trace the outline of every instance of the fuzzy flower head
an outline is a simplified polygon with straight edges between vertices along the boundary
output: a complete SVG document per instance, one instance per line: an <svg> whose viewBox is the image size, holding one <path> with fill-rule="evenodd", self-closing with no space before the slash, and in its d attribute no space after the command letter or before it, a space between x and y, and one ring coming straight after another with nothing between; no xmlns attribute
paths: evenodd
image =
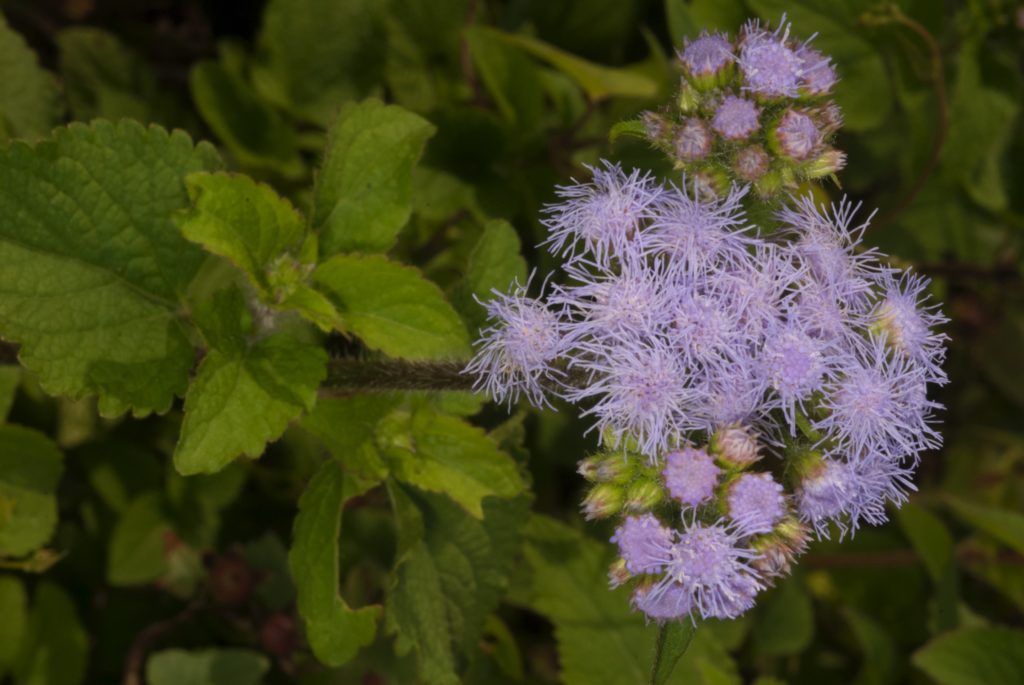
<svg viewBox="0 0 1024 685"><path fill-rule="evenodd" d="M686 507L695 507L711 499L721 470L714 462L713 458L703 449L687 447L670 452L666 457L663 475L666 487L671 496Z"/></svg>
<svg viewBox="0 0 1024 685"><path fill-rule="evenodd" d="M651 252L670 256L689 273L702 271L719 263L748 259L748 247L753 243L750 228L742 207L742 201L747 192L745 187L734 186L728 194L719 199L702 199L697 195L688 191L684 180L683 187L671 187L664 195L657 207L644 243Z"/></svg>
<svg viewBox="0 0 1024 685"><path fill-rule="evenodd" d="M948 337L935 331L936 328L949 320L933 305L929 305L927 291L929 280L908 272L897 279L886 273L883 283L883 294L872 315L876 327L885 337L888 344L923 367L929 382L942 383L947 379L941 367L945 354L944 344Z"/></svg>
<svg viewBox="0 0 1024 685"><path fill-rule="evenodd" d="M693 608L692 594L684 583L668 580L657 583L640 584L633 595L632 602L634 607L643 613L650 619L661 622L671 620L677 620L688 616Z"/></svg>
<svg viewBox="0 0 1024 685"><path fill-rule="evenodd" d="M627 516L610 540L618 546L620 554L625 561L626 569L633 574L643 574L660 573L665 564L669 561L669 551L674 541L674 533L650 513L639 516Z"/></svg>
<svg viewBox="0 0 1024 685"><path fill-rule="evenodd" d="M795 161L801 162L812 158L822 145L823 137L813 119L805 113L790 108L782 117L774 130L774 138L779 154Z"/></svg>
<svg viewBox="0 0 1024 685"><path fill-rule="evenodd" d="M777 393L785 416L791 428L791 432L795 432L795 407L823 386L828 370L828 351L826 342L809 335L796 326L787 325L768 336L764 347L763 360L768 381L773 390Z"/></svg>
<svg viewBox="0 0 1024 685"><path fill-rule="evenodd" d="M740 476L729 488L727 498L728 514L741 538L771 532L778 521L782 519L786 512L784 488L767 473L748 473Z"/></svg>
<svg viewBox="0 0 1024 685"><path fill-rule="evenodd" d="M712 122L712 128L724 138L733 141L746 139L758 130L760 111L756 104L745 98L730 95L725 97L716 109Z"/></svg>
<svg viewBox="0 0 1024 685"><path fill-rule="evenodd" d="M797 51L797 55L800 61L801 71L801 79L800 86L803 91L812 96L822 96L830 93L838 78L830 59L817 50L806 45L802 45Z"/></svg>
<svg viewBox="0 0 1024 685"><path fill-rule="evenodd" d="M534 406L542 406L548 402L543 387L544 381L559 375L552 363L564 352L563 324L558 315L541 302L526 295L526 287L514 283L511 293L505 294L495 291L494 298L484 304L494 324L483 330L477 343L478 351L474 359L467 367L466 372L476 376L476 389L485 391L498 402L508 401L511 405L522 393Z"/></svg>
<svg viewBox="0 0 1024 685"><path fill-rule="evenodd" d="M571 260L584 252L600 263L606 263L610 255L623 251L631 241L636 240L661 192L660 188L651 176L634 170L628 176L616 165L606 162L603 167L590 167L594 179L589 183L577 183L557 189L562 202L546 207L547 218L542 221L550 233L546 243L553 253L568 256Z"/></svg>
<svg viewBox="0 0 1024 685"><path fill-rule="evenodd" d="M767 98L796 97L805 70L802 61L795 49L788 44L790 28L789 24L783 23L772 33L755 22L751 22L746 26L740 49L738 60L744 79L745 88L756 95Z"/></svg>
<svg viewBox="0 0 1024 685"><path fill-rule="evenodd" d="M720 73L730 66L734 60L731 43L726 35L719 33L709 34L705 32L698 39L691 41L687 41L683 49L679 54L680 61L684 66L688 75L694 79L706 78Z"/></svg>

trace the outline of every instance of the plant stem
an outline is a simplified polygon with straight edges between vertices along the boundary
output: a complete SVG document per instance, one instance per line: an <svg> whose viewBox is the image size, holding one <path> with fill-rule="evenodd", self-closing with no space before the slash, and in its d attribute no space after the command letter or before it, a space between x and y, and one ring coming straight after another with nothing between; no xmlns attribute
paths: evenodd
<svg viewBox="0 0 1024 685"><path fill-rule="evenodd" d="M464 361L413 362L400 360L364 360L349 358L335 358L330 361L327 378L323 385L323 390L330 394L347 394L352 392L438 390L472 391L476 376L463 373Z"/></svg>
<svg viewBox="0 0 1024 685"><path fill-rule="evenodd" d="M679 661L689 647L697 628L696 624L690 620L683 619L679 621L665 623L660 626L656 642L654 660L652 665L650 685L665 685Z"/></svg>

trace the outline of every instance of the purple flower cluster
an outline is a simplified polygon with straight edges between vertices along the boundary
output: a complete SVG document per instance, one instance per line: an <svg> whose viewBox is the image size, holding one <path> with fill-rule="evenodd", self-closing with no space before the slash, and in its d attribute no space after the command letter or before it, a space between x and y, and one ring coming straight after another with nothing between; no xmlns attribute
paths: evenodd
<svg viewBox="0 0 1024 685"><path fill-rule="evenodd" d="M790 25L784 19L774 30L756 21L747 22L735 39L724 33L704 33L687 43L678 54L678 68L681 73L680 90L672 106L655 112L646 112L642 119L648 141L670 155L678 168L686 173L692 185L722 196L727 193L731 182L751 183L757 195L768 198L793 189L799 182L829 177L845 166L845 155L829 145L842 120L837 106L829 99L838 77L830 59L806 42L800 43L791 37Z"/></svg>
<svg viewBox="0 0 1024 685"><path fill-rule="evenodd" d="M666 148L684 174L680 185L665 184L637 170L628 173L610 163L591 169L593 179L558 188L558 201L545 210L548 249L564 261L560 274L544 281L539 298L518 284L485 303L494 324L483 331L468 371L497 402L524 398L540 408L555 398L584 407L604 451L580 463L580 473L593 484L582 505L588 518L624 517L612 538L621 554L610 575L612 585L631 583L634 605L655 621L692 616L734 618L752 607L759 592L789 570L811 535L853 534L860 525L885 522L887 505L905 502L921 453L941 445L928 388L943 384L946 337L935 329L947 320L928 296L928 279L887 266L876 251L860 245L869 220L857 223L858 206L844 200L826 207L811 196L776 196L771 217L752 225L744 206L766 198L764 179L781 170L798 179L836 171L845 159L825 141L840 125L836 105L824 101L837 78L829 60L806 43L792 42L786 23L772 31L752 21L734 42L722 34L705 35L687 44L679 55L685 79L678 120L647 116L648 132L671 142ZM726 147L735 165L730 177L714 159ZM712 182L723 175L752 185Z"/></svg>

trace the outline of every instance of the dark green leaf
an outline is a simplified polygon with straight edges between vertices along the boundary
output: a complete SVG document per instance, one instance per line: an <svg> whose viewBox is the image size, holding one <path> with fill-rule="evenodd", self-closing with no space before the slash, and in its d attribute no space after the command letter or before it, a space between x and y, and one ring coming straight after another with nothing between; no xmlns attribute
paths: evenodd
<svg viewBox="0 0 1024 685"><path fill-rule="evenodd" d="M790 655L799 653L808 645L814 634L814 619L813 606L800 577L790 577L781 581L771 593L760 597L757 617L752 632L754 647L758 653L766 655Z"/></svg>
<svg viewBox="0 0 1024 685"><path fill-rule="evenodd" d="M913 663L941 685L1017 685L1024 681L1024 632L1005 628L994 627L990 628L970 628L943 634L914 653Z"/></svg>
<svg viewBox="0 0 1024 685"><path fill-rule="evenodd" d="M0 14L0 131L4 130L4 119L15 136L34 138L45 135L59 122L62 112L59 89L53 76L39 65L37 57L21 36L9 27L4 17Z"/></svg>
<svg viewBox="0 0 1024 685"><path fill-rule="evenodd" d="M42 433L16 425L0 425L0 555L23 556L45 544L51 538L57 523L57 503L55 493L63 468L63 456L54 443Z"/></svg>
<svg viewBox="0 0 1024 685"><path fill-rule="evenodd" d="M89 638L79 619L74 603L63 588L49 581L44 581L36 585L27 628L22 641L14 671L15 682L33 685L78 685L84 682L89 648Z"/></svg>
<svg viewBox="0 0 1024 685"><path fill-rule="evenodd" d="M0 578L0 614L3 618L0 622L0 678L14 665L20 643L25 633L27 621L27 597L24 585L19 578L13 575L3 574Z"/></svg>
<svg viewBox="0 0 1024 685"><path fill-rule="evenodd" d="M270 667L269 660L259 652L241 649L213 649L190 651L178 649L169 649L153 653L146 662L146 681L148 685L220 685L229 683L233 685L259 685Z"/></svg>
<svg viewBox="0 0 1024 685"><path fill-rule="evenodd" d="M138 496L122 513L111 535L107 558L107 579L113 586L139 585L155 581L163 575L167 567L165 555L168 538L173 532L160 492L150 492Z"/></svg>

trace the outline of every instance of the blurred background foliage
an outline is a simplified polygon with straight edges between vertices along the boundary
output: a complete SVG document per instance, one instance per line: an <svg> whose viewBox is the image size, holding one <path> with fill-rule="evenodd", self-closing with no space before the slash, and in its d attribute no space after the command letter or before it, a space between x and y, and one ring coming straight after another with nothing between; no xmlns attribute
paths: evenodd
<svg viewBox="0 0 1024 685"><path fill-rule="evenodd" d="M393 252L447 289L475 329L481 322L463 286L462 274L499 288L528 268L548 269L538 212L558 184L587 173L583 165L605 157L673 176L660 156L634 140L607 141L611 125L670 98L676 85L672 49L704 28L731 31L750 16L777 22L785 11L796 32L833 57L842 79L836 94L847 120L837 146L850 154L840 190L877 213L865 240L932 278L952 320L943 450L925 456L917 480L919 491L886 527L861 531L851 541L814 544L792 578L764 596L757 609L741 620L704 626L670 683L938 683L954 685L1024 682L1024 253L1024 127L1024 4L1010 0L275 0L8 0L0 5L8 24L0 30L0 106L3 137L38 138L63 121L127 117L179 128L216 143L232 164L306 207L327 124L341 104L374 96L415 111L437 127L412 178L414 213ZM0 673L16 683L71 685L78 683L386 683L441 682L396 653L387 630L351 664L336 670L316 666L303 639L285 559L298 498L317 462L309 434L293 429L258 462L234 464L217 475L183 479L168 464L179 414L129 422L100 420L92 403L49 399L15 367L0 367L4 416L54 435L65 455L65 474L37 463L26 483L0 479L0 520L4 487L26 487L58 504L58 534L43 548L0 539ZM504 505L510 541L488 550L497 575L487 603L450 606L464 683L646 683L654 631L628 610L625 595L605 590L609 531L582 522L575 463L593 447L569 412L513 414L466 401L462 409L529 468L537 518ZM380 601L400 538L380 490L349 501L341 532L342 593L355 607ZM425 537L441 573L454 574L464 560L443 535ZM450 506L439 499L417 504L442 523ZM13 428L2 435L7 445L34 438ZM428 628L403 640L432 640Z"/></svg>

